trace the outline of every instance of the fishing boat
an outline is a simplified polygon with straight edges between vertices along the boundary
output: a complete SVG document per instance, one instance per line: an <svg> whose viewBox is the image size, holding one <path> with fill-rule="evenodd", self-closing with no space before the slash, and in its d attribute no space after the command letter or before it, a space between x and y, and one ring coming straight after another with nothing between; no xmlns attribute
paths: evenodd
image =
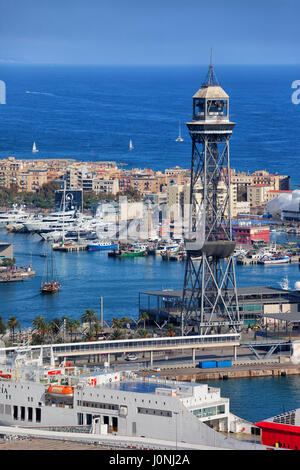
<svg viewBox="0 0 300 470"><path fill-rule="evenodd" d="M45 282L42 283L40 289L42 294L43 293L54 293L58 292L61 286L57 279L56 278L54 271L54 259L53 254L51 251L50 263L50 267L49 265L48 258L49 260L49 256L47 253L46 258L46 278Z"/></svg>
<svg viewBox="0 0 300 470"><path fill-rule="evenodd" d="M101 251L110 249L115 250L116 248L116 251L119 247L118 243L112 243L111 241L101 240L103 241L100 240L89 243L87 246L87 250L92 251Z"/></svg>
<svg viewBox="0 0 300 470"><path fill-rule="evenodd" d="M267 256L268 255L264 256L260 259L258 260L258 264L269 265L279 264L288 263L290 262L290 257L286 255L283 255Z"/></svg>
<svg viewBox="0 0 300 470"><path fill-rule="evenodd" d="M108 256L115 257L123 258L128 257L136 257L145 256L148 254L147 251L147 247L138 245L128 249L116 250L112 251L108 253Z"/></svg>
<svg viewBox="0 0 300 470"><path fill-rule="evenodd" d="M183 142L184 140L181 135L181 125L179 121L179 134L175 141L178 142Z"/></svg>
<svg viewBox="0 0 300 470"><path fill-rule="evenodd" d="M147 254L146 249L136 248L135 248L132 250L121 251L120 256L121 257L135 257L144 256Z"/></svg>
<svg viewBox="0 0 300 470"><path fill-rule="evenodd" d="M132 150L134 150L133 144L131 138L129 144L129 148L130 152Z"/></svg>
<svg viewBox="0 0 300 470"><path fill-rule="evenodd" d="M32 151L33 153L37 153L39 151L36 146L36 144L34 141Z"/></svg>

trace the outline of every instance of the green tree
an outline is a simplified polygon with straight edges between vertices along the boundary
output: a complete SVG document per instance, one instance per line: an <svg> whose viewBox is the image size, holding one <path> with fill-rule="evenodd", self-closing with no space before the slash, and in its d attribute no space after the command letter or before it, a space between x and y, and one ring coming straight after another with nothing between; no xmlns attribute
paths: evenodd
<svg viewBox="0 0 300 470"><path fill-rule="evenodd" d="M48 325L48 331L52 337L52 341L57 338L58 334L60 333L61 323L62 323L61 319L57 318L55 318L49 322Z"/></svg>
<svg viewBox="0 0 300 470"><path fill-rule="evenodd" d="M72 323L73 323L73 330L75 334L75 342L77 339L77 334L81 325L80 321L78 319L74 319Z"/></svg>
<svg viewBox="0 0 300 470"><path fill-rule="evenodd" d="M112 327L115 328L120 328L122 327L122 323L120 319L116 318L112 318Z"/></svg>
<svg viewBox="0 0 300 470"><path fill-rule="evenodd" d="M17 317L13 316L9 318L7 322L7 327L10 331L11 337L11 341L14 342L15 338L15 330L18 329L20 330L21 329L21 325L19 321L18 322Z"/></svg>
<svg viewBox="0 0 300 470"><path fill-rule="evenodd" d="M149 316L146 312L142 312L140 315L140 319L143 320L144 324L144 329L146 329L146 321L149 320Z"/></svg>
<svg viewBox="0 0 300 470"><path fill-rule="evenodd" d="M0 316L0 334L3 335L4 335L6 331L6 327L3 321L2 316Z"/></svg>
<svg viewBox="0 0 300 470"><path fill-rule="evenodd" d="M97 317L96 312L92 309L88 309L82 314L81 319L82 323L88 323L89 325L89 330L91 333L92 328L92 324L97 321Z"/></svg>
<svg viewBox="0 0 300 470"><path fill-rule="evenodd" d="M42 340L43 342L45 337L45 336L48 331L48 325L46 320L42 315L38 315L32 322L32 325L37 331Z"/></svg>

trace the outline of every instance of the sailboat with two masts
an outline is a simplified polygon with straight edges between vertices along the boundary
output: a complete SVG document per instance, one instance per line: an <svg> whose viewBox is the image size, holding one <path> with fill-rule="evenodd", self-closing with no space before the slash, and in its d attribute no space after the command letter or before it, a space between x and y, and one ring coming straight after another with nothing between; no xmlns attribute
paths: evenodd
<svg viewBox="0 0 300 470"><path fill-rule="evenodd" d="M51 250L50 261L49 263L49 253L47 253L46 258L46 280L42 283L40 289L42 294L43 293L54 293L58 292L61 286L56 277L55 273L53 252Z"/></svg>

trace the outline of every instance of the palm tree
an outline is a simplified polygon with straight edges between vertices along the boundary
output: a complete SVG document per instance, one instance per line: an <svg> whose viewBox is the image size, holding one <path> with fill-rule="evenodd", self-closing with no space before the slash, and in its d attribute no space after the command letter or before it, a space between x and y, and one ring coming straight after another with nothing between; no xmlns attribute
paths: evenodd
<svg viewBox="0 0 300 470"><path fill-rule="evenodd" d="M92 309L87 309L83 315L82 313L81 319L82 323L89 323L89 330L91 333L92 323L93 323L97 321L97 317L96 312Z"/></svg>
<svg viewBox="0 0 300 470"><path fill-rule="evenodd" d="M117 318L112 318L112 324L113 328L121 328L122 324L121 320L120 320Z"/></svg>
<svg viewBox="0 0 300 470"><path fill-rule="evenodd" d="M140 319L142 319L144 323L144 331L146 328L146 321L149 320L149 316L146 312L142 312L140 315Z"/></svg>
<svg viewBox="0 0 300 470"><path fill-rule="evenodd" d="M18 329L20 330L21 329L21 325L20 323L15 316L13 316L9 318L7 322L7 327L10 331L11 335L11 339L13 343L14 342L15 336L15 330Z"/></svg>
<svg viewBox="0 0 300 470"><path fill-rule="evenodd" d="M55 318L49 322L48 325L48 331L51 335L52 336L52 340L59 334L61 326L62 321L58 318Z"/></svg>
<svg viewBox="0 0 300 470"><path fill-rule="evenodd" d="M46 319L41 315L39 315L33 320L32 325L38 332L41 337L42 341L44 341L45 334L48 332L48 325Z"/></svg>
<svg viewBox="0 0 300 470"><path fill-rule="evenodd" d="M0 335L4 335L6 331L6 327L3 321L2 316L0 316Z"/></svg>
<svg viewBox="0 0 300 470"><path fill-rule="evenodd" d="M116 327L113 331L111 335L112 339L116 340L124 338L124 331L120 329L122 328Z"/></svg>
<svg viewBox="0 0 300 470"><path fill-rule="evenodd" d="M77 339L77 334L81 324L80 325L80 321L78 319L74 319L72 323L72 327L74 331L75 335L75 342Z"/></svg>
<svg viewBox="0 0 300 470"><path fill-rule="evenodd" d="M133 322L132 321L129 317L125 316L123 316L120 320L121 324L123 325L125 324L126 328L128 323L129 325Z"/></svg>

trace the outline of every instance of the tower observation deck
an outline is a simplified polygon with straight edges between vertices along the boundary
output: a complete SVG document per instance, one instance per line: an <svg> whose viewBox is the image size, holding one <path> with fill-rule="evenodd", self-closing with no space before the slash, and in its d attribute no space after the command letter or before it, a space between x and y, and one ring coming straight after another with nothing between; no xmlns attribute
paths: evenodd
<svg viewBox="0 0 300 470"><path fill-rule="evenodd" d="M192 140L189 220L189 230L185 240L185 247L187 254L182 302L181 323L182 335L188 334L192 326L196 326L200 334L209 334L212 325L217 326L224 325L224 319L227 325L237 331L240 325L235 270L233 255L235 244L232 235L230 180L230 164L229 141L235 124L229 120L229 97L220 85L216 77L211 63L205 81L193 97L193 120L186 123Z"/></svg>

